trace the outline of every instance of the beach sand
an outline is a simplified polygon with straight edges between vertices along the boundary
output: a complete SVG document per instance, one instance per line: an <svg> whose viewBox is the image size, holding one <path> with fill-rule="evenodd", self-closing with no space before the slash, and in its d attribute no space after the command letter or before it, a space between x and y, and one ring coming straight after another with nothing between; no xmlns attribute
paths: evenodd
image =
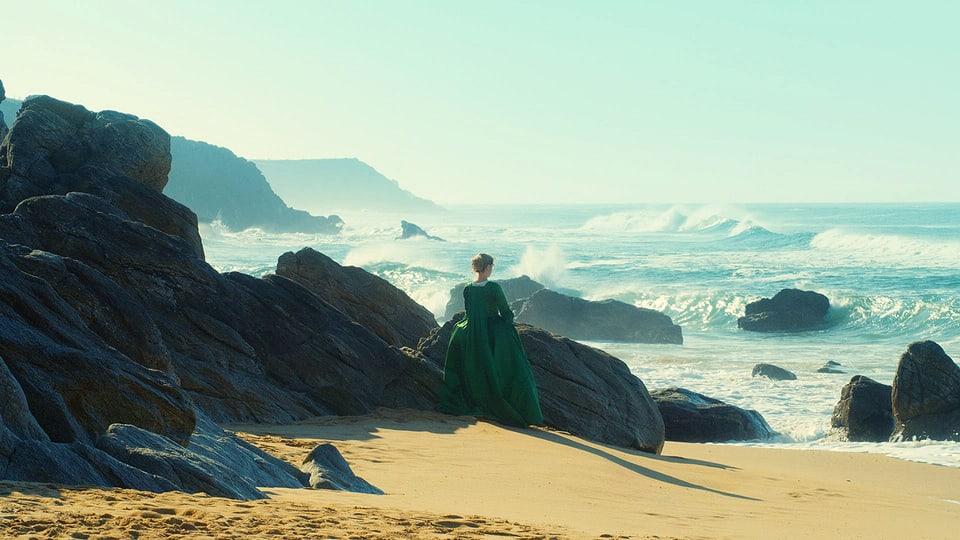
<svg viewBox="0 0 960 540"><path fill-rule="evenodd" d="M130 490L84 488L0 481L0 538L680 538L956 538L960 531L960 468L913 463L873 454L771 449L727 445L667 443L661 456L595 443L553 430L511 428L488 422L419 411L382 410L370 416L319 418L288 425L226 425L266 451L297 465L316 444L330 441L340 450L356 474L386 492L382 496L320 490L264 488L269 500L241 501L180 493L153 494Z"/></svg>

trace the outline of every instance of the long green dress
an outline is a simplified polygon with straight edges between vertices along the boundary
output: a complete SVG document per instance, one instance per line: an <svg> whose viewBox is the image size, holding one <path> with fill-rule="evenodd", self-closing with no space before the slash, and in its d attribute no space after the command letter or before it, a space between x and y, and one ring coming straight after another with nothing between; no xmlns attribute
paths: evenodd
<svg viewBox="0 0 960 540"><path fill-rule="evenodd" d="M482 284L470 283L464 289L465 317L455 325L448 345L444 370L444 384L441 395L440 409L444 412L460 415L482 416L515 426L541 425L543 421L536 385L518 333L513 324L513 316L501 287L495 282L486 281Z"/></svg>

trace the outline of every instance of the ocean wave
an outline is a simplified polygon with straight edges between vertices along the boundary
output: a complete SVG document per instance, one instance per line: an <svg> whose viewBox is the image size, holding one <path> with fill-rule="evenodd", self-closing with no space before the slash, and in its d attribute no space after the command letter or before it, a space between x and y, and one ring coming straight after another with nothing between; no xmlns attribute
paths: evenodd
<svg viewBox="0 0 960 540"><path fill-rule="evenodd" d="M855 232L839 229L831 229L815 235L810 242L810 247L821 252L818 256L831 257L850 265L865 266L884 265L913 268L955 268L960 266L960 242L954 238L937 239L930 237L919 237L900 235Z"/></svg>
<svg viewBox="0 0 960 540"><path fill-rule="evenodd" d="M591 218L580 229L592 232L670 232L674 233L689 232L735 234L744 227L744 221L726 216L708 207L692 210L681 207L674 207L661 212L645 210L616 212Z"/></svg>

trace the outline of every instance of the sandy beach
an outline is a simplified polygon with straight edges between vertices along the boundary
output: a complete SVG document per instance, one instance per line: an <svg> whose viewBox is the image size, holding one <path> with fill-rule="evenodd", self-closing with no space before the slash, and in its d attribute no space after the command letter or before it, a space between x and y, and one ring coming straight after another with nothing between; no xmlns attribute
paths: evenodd
<svg viewBox="0 0 960 540"><path fill-rule="evenodd" d="M0 482L0 538L551 538L954 538L960 523L960 468L919 464L871 454L768 449L726 445L668 443L660 456L599 444L548 429L515 429L483 421L415 411L383 410L368 416L319 418L288 425L234 425L226 426L266 451L297 465L318 442L333 442L357 474L386 493L374 495L304 489L266 489L269 500L239 501L185 493L154 494L120 489L79 488L44 484Z"/></svg>

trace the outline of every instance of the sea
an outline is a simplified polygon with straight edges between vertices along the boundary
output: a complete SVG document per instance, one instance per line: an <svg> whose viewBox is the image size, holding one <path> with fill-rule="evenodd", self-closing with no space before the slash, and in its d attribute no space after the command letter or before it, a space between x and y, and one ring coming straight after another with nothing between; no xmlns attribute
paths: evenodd
<svg viewBox="0 0 960 540"><path fill-rule="evenodd" d="M396 215L370 212L337 212L346 222L340 235L272 234L255 229L231 233L216 223L200 226L208 262L220 271L237 271L259 276L273 272L280 254L310 246L344 265L360 267L387 280L434 313L441 325L452 287L472 279L469 259L481 250L496 257L493 280L526 275L556 290L591 300L614 299L663 312L683 328L683 345L582 341L621 359L648 388L682 387L761 414L779 435L769 440L726 443L751 446L878 453L908 460L960 468L960 443L923 440L875 443L846 442L831 430L830 419L844 385L857 374L891 385L901 355L910 343L921 340L937 341L952 358L960 359L960 203L915 204L597 205L528 205L452 206L427 214ZM736 324L747 304L788 287L816 291L830 298L826 327L799 333L758 333L739 330ZM796 373L796 381L776 381L751 376L754 365L769 362ZM414 223L438 239L399 239L401 219ZM817 370L832 360L843 373L821 373Z"/></svg>

